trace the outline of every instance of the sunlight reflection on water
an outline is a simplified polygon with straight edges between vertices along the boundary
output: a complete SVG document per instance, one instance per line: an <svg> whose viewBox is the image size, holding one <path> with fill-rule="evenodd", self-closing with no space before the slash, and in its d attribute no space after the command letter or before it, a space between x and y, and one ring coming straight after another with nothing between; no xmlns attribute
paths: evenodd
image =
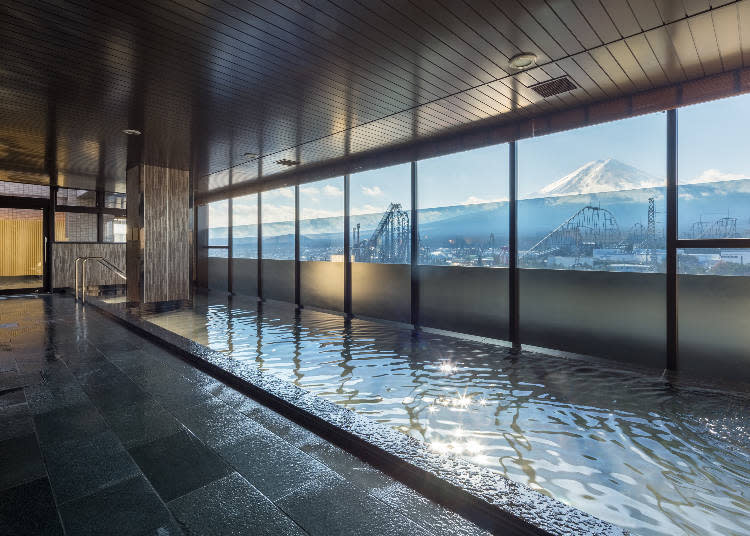
<svg viewBox="0 0 750 536"><path fill-rule="evenodd" d="M305 310L297 318L288 306L267 304L258 312L254 300L234 299L231 309L221 302L207 303L206 297L197 299L193 310L150 315L152 322L281 377L323 397L392 426L426 442L434 451L459 455L500 472L564 502L641 534L750 534L750 453L748 435L750 400L740 396L692 388L676 388L659 379L574 360L536 355L508 356L504 348L487 343L420 332L417 336L407 329L354 318L348 327L341 316Z"/></svg>

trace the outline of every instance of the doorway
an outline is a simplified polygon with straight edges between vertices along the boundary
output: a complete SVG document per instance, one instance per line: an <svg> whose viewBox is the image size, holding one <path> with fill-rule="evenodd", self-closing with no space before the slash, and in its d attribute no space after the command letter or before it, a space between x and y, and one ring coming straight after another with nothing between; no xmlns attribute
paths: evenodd
<svg viewBox="0 0 750 536"><path fill-rule="evenodd" d="M31 292L38 292L45 289L45 277L47 270L47 254L46 209L4 207L0 204L0 294L7 294Z"/></svg>

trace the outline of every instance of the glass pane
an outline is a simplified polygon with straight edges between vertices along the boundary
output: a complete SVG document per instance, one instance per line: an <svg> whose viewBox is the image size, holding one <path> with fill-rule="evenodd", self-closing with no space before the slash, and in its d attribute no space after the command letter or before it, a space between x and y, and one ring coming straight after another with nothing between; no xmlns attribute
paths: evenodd
<svg viewBox="0 0 750 536"><path fill-rule="evenodd" d="M228 224L229 226L228 203L227 199L208 204L209 211L208 218L208 246L228 246Z"/></svg>
<svg viewBox="0 0 750 536"><path fill-rule="evenodd" d="M110 214L103 214L104 231L103 242L107 242L124 243L126 240L126 218L122 217L117 217Z"/></svg>
<svg viewBox="0 0 750 536"><path fill-rule="evenodd" d="M104 207L109 208L126 209L126 194L120 193L108 193L110 192L104 194Z"/></svg>
<svg viewBox="0 0 750 536"><path fill-rule="evenodd" d="M426 160L418 162L419 228L419 263L430 265L478 266L496 267L508 266L508 145L499 145Z"/></svg>
<svg viewBox="0 0 750 536"><path fill-rule="evenodd" d="M65 188L59 188L57 194L57 204L67 206L96 207L96 192L92 190L88 190Z"/></svg>
<svg viewBox="0 0 750 536"><path fill-rule="evenodd" d="M81 213L57 212L55 220L55 240L59 242L97 242L97 215L90 213Z"/></svg>
<svg viewBox="0 0 750 536"><path fill-rule="evenodd" d="M247 196L239 197L233 199L233 258L240 258L257 259L257 195L253 194Z"/></svg>
<svg viewBox="0 0 750 536"><path fill-rule="evenodd" d="M678 113L679 173L678 215L679 238L689 239L750 237L750 158L747 153L747 125L750 120L750 94L681 108ZM704 269L711 268L701 263Z"/></svg>
<svg viewBox="0 0 750 536"><path fill-rule="evenodd" d="M295 235L294 222L295 218L294 187L287 187L263 192L261 198L262 208L262 254L264 259L287 260L294 260L294 243Z"/></svg>
<svg viewBox="0 0 750 536"><path fill-rule="evenodd" d="M0 290L27 288L37 288L43 286L43 211L35 210L0 208Z"/></svg>
<svg viewBox="0 0 750 536"><path fill-rule="evenodd" d="M326 261L343 262L344 235L343 231L344 201L343 178L335 178L301 186L300 191L300 208L301 212L300 229L301 238L300 251L300 260L315 261Z"/></svg>
<svg viewBox="0 0 750 536"><path fill-rule="evenodd" d="M48 186L44 185L13 182L0 181L0 195L23 197L48 198L50 194Z"/></svg>
<svg viewBox="0 0 750 536"><path fill-rule="evenodd" d="M352 254L355 262L391 264L410 264L410 246L411 170L411 164L403 164L386 168L354 174L351 178L351 201Z"/></svg>
<svg viewBox="0 0 750 536"><path fill-rule="evenodd" d="M343 178L340 177L300 186L300 257L301 299L303 304L337 310L343 310L344 278L344 187Z"/></svg>
<svg viewBox="0 0 750 536"><path fill-rule="evenodd" d="M527 268L542 268L566 270L590 270L628 272L665 272L665 196L666 126L665 113L644 116L521 141L519 149L519 266Z"/></svg>

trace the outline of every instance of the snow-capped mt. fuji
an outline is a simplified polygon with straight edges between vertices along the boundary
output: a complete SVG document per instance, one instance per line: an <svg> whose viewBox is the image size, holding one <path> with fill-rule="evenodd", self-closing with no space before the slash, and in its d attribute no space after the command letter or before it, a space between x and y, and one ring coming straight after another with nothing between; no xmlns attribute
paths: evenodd
<svg viewBox="0 0 750 536"><path fill-rule="evenodd" d="M610 158L605 160L591 161L558 180L549 184L537 192L538 196L542 197L603 192L619 191L664 186L665 180L654 176L631 166Z"/></svg>

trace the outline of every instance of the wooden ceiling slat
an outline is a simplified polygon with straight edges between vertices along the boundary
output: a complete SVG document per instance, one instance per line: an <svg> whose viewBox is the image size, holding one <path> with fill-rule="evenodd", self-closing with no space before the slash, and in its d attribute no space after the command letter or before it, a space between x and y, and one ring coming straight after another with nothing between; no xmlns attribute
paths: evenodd
<svg viewBox="0 0 750 536"><path fill-rule="evenodd" d="M602 100L607 98L607 94L572 57L557 61L557 65L578 85L584 88L589 96L595 100Z"/></svg>
<svg viewBox="0 0 750 536"><path fill-rule="evenodd" d="M661 67L671 83L675 83L685 81L686 77L673 42L665 27L660 27L644 34Z"/></svg>
<svg viewBox="0 0 750 536"><path fill-rule="evenodd" d="M692 16L696 14L707 10L710 8L710 4L708 0L683 0L684 7L687 15Z"/></svg>
<svg viewBox="0 0 750 536"><path fill-rule="evenodd" d="M547 0L548 4L564 24L576 38L577 41L586 49L599 46L604 43L594 30L590 24L572 0Z"/></svg>
<svg viewBox="0 0 750 536"><path fill-rule="evenodd" d="M558 59L568 54L568 53L517 0L506 0L492 6L501 11L508 21L508 24L515 24L549 57L553 59ZM489 12L489 16L493 16L493 12Z"/></svg>
<svg viewBox="0 0 750 536"><path fill-rule="evenodd" d="M647 39L644 34L640 34L629 37L625 41L626 45L632 53L650 81L652 86L656 87L668 85L670 81L661 66Z"/></svg>
<svg viewBox="0 0 750 536"><path fill-rule="evenodd" d="M742 50L740 44L740 35L739 31L740 17L737 4L733 4L713 10L710 14L712 19L722 64L724 70L732 70L742 67Z"/></svg>
<svg viewBox="0 0 750 536"><path fill-rule="evenodd" d="M750 66L750 2L741 2L737 4L738 14L738 18L740 38L740 45L742 53L743 65L744 67Z"/></svg>
<svg viewBox="0 0 750 536"><path fill-rule="evenodd" d="M634 56L630 49L624 41L620 41L607 45L607 48L633 84L639 91L644 91L653 87L651 82Z"/></svg>
<svg viewBox="0 0 750 536"><path fill-rule="evenodd" d="M616 26L617 30L621 36L630 36L642 31L642 30L629 4L620 0L602 0L601 4L606 11L607 17L613 21Z"/></svg>
<svg viewBox="0 0 750 536"><path fill-rule="evenodd" d="M706 12L687 20L703 70L706 75L716 74L722 71L722 62L720 56L711 13Z"/></svg>
<svg viewBox="0 0 750 536"><path fill-rule="evenodd" d="M592 28L603 43L611 42L621 38L622 31L618 29L602 3L588 0L576 0L576 5L585 17ZM622 2L617 2L618 7ZM618 18L618 25L620 24Z"/></svg>
<svg viewBox="0 0 750 536"><path fill-rule="evenodd" d="M688 79L698 78L704 75L703 69L696 50L696 46L686 19L685 20L670 24L665 27L683 70Z"/></svg>
<svg viewBox="0 0 750 536"><path fill-rule="evenodd" d="M671 0L654 0L654 2L664 23L671 23L683 18L686 16L684 5L682 2Z"/></svg>
<svg viewBox="0 0 750 536"><path fill-rule="evenodd" d="M627 0L631 8L632 12L635 16L642 30L647 31L659 26L663 23L659 10L653 0Z"/></svg>
<svg viewBox="0 0 750 536"><path fill-rule="evenodd" d="M600 47L589 52L591 56L596 62L607 74L622 92L627 93L632 93L636 91L636 87L612 55L610 51L607 47Z"/></svg>
<svg viewBox="0 0 750 536"><path fill-rule="evenodd" d="M545 31L554 38L568 55L582 51L583 47L580 42L576 37L565 25L551 8L542 0L527 0L523 2L524 7L532 14L533 18L541 24Z"/></svg>

